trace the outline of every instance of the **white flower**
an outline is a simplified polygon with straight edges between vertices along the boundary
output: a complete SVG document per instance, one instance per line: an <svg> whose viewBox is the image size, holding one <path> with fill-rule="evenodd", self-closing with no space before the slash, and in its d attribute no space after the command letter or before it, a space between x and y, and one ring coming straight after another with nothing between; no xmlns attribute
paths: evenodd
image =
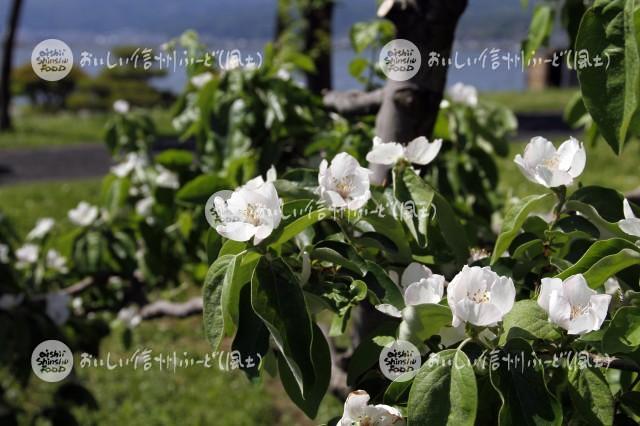
<svg viewBox="0 0 640 426"><path fill-rule="evenodd" d="M68 217L71 222L76 225L81 226L89 226L97 219L99 212L97 207L90 204L84 201L81 201L76 208L72 209L68 212Z"/></svg>
<svg viewBox="0 0 640 426"><path fill-rule="evenodd" d="M446 91L451 101L472 107L477 106L478 102L478 95L477 90L474 86L468 85L458 82L452 86Z"/></svg>
<svg viewBox="0 0 640 426"><path fill-rule="evenodd" d="M118 99L120 100L116 100L113 104L113 110L117 113L121 114L125 114L129 112L130 108L130 104L126 100Z"/></svg>
<svg viewBox="0 0 640 426"><path fill-rule="evenodd" d="M277 179L277 172L274 166L272 165L269 169L266 174L266 181L269 182L275 182Z"/></svg>
<svg viewBox="0 0 640 426"><path fill-rule="evenodd" d="M543 278L537 303L549 314L549 320L567 330L568 334L582 334L599 329L604 321L611 298L609 294L599 294L590 288L582 274L578 274L567 278L564 282L558 278Z"/></svg>
<svg viewBox="0 0 640 426"><path fill-rule="evenodd" d="M548 188L552 188L570 184L583 172L586 162L586 153L582 143L572 137L561 144L557 151L551 142L542 137L533 137L524 150L524 156L516 155L514 161L527 179Z"/></svg>
<svg viewBox="0 0 640 426"><path fill-rule="evenodd" d="M279 198L273 182L266 182L260 176L251 180L236 190L226 199L221 196L215 197L214 202L215 210L222 223L216 226L216 230L220 235L235 241L247 241L253 238L254 244L258 244L272 233L278 226L282 218Z"/></svg>
<svg viewBox="0 0 640 426"><path fill-rule="evenodd" d="M193 86L199 89L203 87L209 82L213 79L213 74L209 72L205 72L194 76L190 80Z"/></svg>
<svg viewBox="0 0 640 426"><path fill-rule="evenodd" d="M39 253L39 246L32 244L25 244L16 251L16 259L17 261L16 266L19 268L23 268L29 265L37 262Z"/></svg>
<svg viewBox="0 0 640 426"><path fill-rule="evenodd" d="M46 294L46 315L57 325L63 325L68 320L70 313L68 305L70 301L70 296L63 292L55 292Z"/></svg>
<svg viewBox="0 0 640 426"><path fill-rule="evenodd" d="M142 169L147 166L147 160L142 156L136 153L131 153L127 154L125 161L122 162L116 165L111 168L111 172L119 178L123 178L129 175L134 170L140 174L144 171Z"/></svg>
<svg viewBox="0 0 640 426"><path fill-rule="evenodd" d="M499 276L488 267L480 267L476 266L470 267L465 265L462 270L453 279L447 288L448 302L453 314L452 326L456 327L464 321L479 326L491 326L502 320L503 316L512 309L515 299L515 287L511 278Z"/></svg>
<svg viewBox="0 0 640 426"><path fill-rule="evenodd" d="M623 201L623 210L625 219L618 221L618 225L622 231L628 234L636 237L640 237L640 218L637 218L634 213L628 200L625 198Z"/></svg>
<svg viewBox="0 0 640 426"><path fill-rule="evenodd" d="M371 196L370 187L370 172L368 169L361 167L357 160L349 154L343 152L335 156L330 165L325 159L320 163L318 179L320 196L327 203L329 207L338 208L345 208L353 210L358 209L364 206Z"/></svg>
<svg viewBox="0 0 640 426"><path fill-rule="evenodd" d="M159 173L155 179L155 184L160 187L172 189L179 189L179 180L177 174L163 167L159 166L158 165L157 169Z"/></svg>
<svg viewBox="0 0 640 426"><path fill-rule="evenodd" d="M428 303L436 304L440 302L443 296L445 279L442 275L435 274L427 267L413 261L404 271L401 278L401 284L405 305L410 306L418 305ZM382 304L375 307L380 311L394 317L401 318L402 314L397 308L389 304Z"/></svg>
<svg viewBox="0 0 640 426"><path fill-rule="evenodd" d="M289 71L285 69L282 68L278 70L276 75L277 77L278 78L282 80L287 81L291 79L291 75Z"/></svg>
<svg viewBox="0 0 640 426"><path fill-rule="evenodd" d="M442 143L442 139L437 139L430 143L426 137L422 136L413 140L405 147L398 143L393 142L385 143L378 137L374 137L372 150L367 154L366 158L370 163L386 165L392 165L401 160L406 160L412 163L420 165L425 165L433 161L441 149Z"/></svg>
<svg viewBox="0 0 640 426"><path fill-rule="evenodd" d="M442 99L439 106L441 110L442 109L446 109L450 107L450 102L448 100L444 99Z"/></svg>
<svg viewBox="0 0 640 426"><path fill-rule="evenodd" d="M24 296L23 294L3 294L0 298L0 309L4 310L8 310L12 309L22 303Z"/></svg>
<svg viewBox="0 0 640 426"><path fill-rule="evenodd" d="M31 240L38 239L42 238L48 234L54 226L55 222L52 218L40 218L37 222L35 227L31 230L27 236L27 240Z"/></svg>
<svg viewBox="0 0 640 426"><path fill-rule="evenodd" d="M84 314L84 310L83 301L81 297L74 297L71 302L71 305L74 312L78 315Z"/></svg>
<svg viewBox="0 0 640 426"><path fill-rule="evenodd" d="M140 316L138 308L132 305L127 307L123 308L118 312L117 319L125 324L130 329L134 328L140 324L143 318Z"/></svg>
<svg viewBox="0 0 640 426"><path fill-rule="evenodd" d="M0 263L4 263L5 264L9 263L10 259L9 258L9 253L10 249L8 245L4 244L0 244Z"/></svg>
<svg viewBox="0 0 640 426"><path fill-rule="evenodd" d="M381 404L377 405L367 405L370 397L366 391L358 390L349 394L345 403L343 415L337 426L350 426L354 425L371 426L405 426L405 421L400 411L393 407Z"/></svg>
<svg viewBox="0 0 640 426"><path fill-rule="evenodd" d="M614 277L609 277L604 283L605 293L613 296L616 295L621 295L622 291L622 289L618 280Z"/></svg>
<svg viewBox="0 0 640 426"><path fill-rule="evenodd" d="M146 197L137 201L135 207L136 213L141 216L145 217L151 215L152 209L154 202L154 197Z"/></svg>
<svg viewBox="0 0 640 426"><path fill-rule="evenodd" d="M69 271L68 270L66 264L67 260L57 251L53 249L47 250L46 261L47 267L61 273L65 273Z"/></svg>

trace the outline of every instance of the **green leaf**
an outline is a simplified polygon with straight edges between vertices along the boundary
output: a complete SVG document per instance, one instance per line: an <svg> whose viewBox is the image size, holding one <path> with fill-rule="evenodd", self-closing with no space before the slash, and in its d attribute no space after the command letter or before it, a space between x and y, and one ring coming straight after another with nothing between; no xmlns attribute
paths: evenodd
<svg viewBox="0 0 640 426"><path fill-rule="evenodd" d="M346 269L360 276L364 276L367 271L364 261L350 244L344 243L337 241L322 241L314 246L310 253L310 258L331 263L337 266L341 266Z"/></svg>
<svg viewBox="0 0 640 426"><path fill-rule="evenodd" d="M602 286L607 279L619 272L631 266L640 264L640 252L635 248L633 249L624 249L617 253L603 258L598 261L584 273L584 276L591 288L598 288Z"/></svg>
<svg viewBox="0 0 640 426"><path fill-rule="evenodd" d="M402 178L405 186L410 195L412 200L415 204L415 213L417 216L417 225L416 229L418 234L414 236L421 246L426 246L427 230L430 210L435 194L435 190L422 179L410 168L406 168L403 173ZM405 217L405 222L408 220L414 222L416 218L412 217Z"/></svg>
<svg viewBox="0 0 640 426"><path fill-rule="evenodd" d="M250 281L255 267L261 256L258 252L248 252L236 256L236 262L234 266L233 274L230 281L226 282L223 288L221 301L223 309L225 334L228 336L233 336L239 323L240 310L239 303L241 289Z"/></svg>
<svg viewBox="0 0 640 426"><path fill-rule="evenodd" d="M224 335L224 316L222 302L222 295L225 284L229 285L231 281L236 263L238 257L230 255L226 255L217 259L210 267L205 280L203 291L203 307L204 329L207 338L214 349L217 350Z"/></svg>
<svg viewBox="0 0 640 426"><path fill-rule="evenodd" d="M395 340L397 328L397 322L393 321L386 321L381 324L372 332L365 337L355 349L349 362L347 374L347 384L352 387L356 384L358 379L378 363L380 353L385 344ZM388 341L381 341L381 337L387 338Z"/></svg>
<svg viewBox="0 0 640 426"><path fill-rule="evenodd" d="M194 155L189 151L177 149L169 149L157 155L154 159L156 163L160 164L168 169L176 171L181 171L186 170L190 167L194 160Z"/></svg>
<svg viewBox="0 0 640 426"><path fill-rule="evenodd" d="M262 256L257 265L251 281L252 297L252 305L254 310L269 330L296 382L302 395L306 398L314 385L315 378L311 347L313 337L312 323L306 305L303 293L295 276L281 259L269 261Z"/></svg>
<svg viewBox="0 0 640 426"><path fill-rule="evenodd" d="M364 71L367 69L369 63L366 59L359 57L355 57L349 64L349 72L352 77L359 79Z"/></svg>
<svg viewBox="0 0 640 426"><path fill-rule="evenodd" d="M245 286L241 289L240 296L240 314L238 328L232 344L232 350L236 350L240 353L245 364L242 369L249 379L255 379L259 377L260 373L259 354L264 360L269 348L269 331L258 316L254 312L251 305L251 291L250 286ZM255 365L251 367L245 363L247 356L252 357Z"/></svg>
<svg viewBox="0 0 640 426"><path fill-rule="evenodd" d="M466 354L459 350L445 350L438 353L428 360L421 368L414 379L409 395L408 404L408 425L427 425L431 426L446 425L462 426L474 424L477 410L477 385L473 368Z"/></svg>
<svg viewBox="0 0 640 426"><path fill-rule="evenodd" d="M311 348L311 352L315 376L315 380L312 388L307 391L303 397L293 375L287 365L284 357L278 356L278 366L281 380L286 392L294 403L310 418L315 418L319 407L327 391L331 376L331 359L329 347L325 337L319 327L313 324L313 339Z"/></svg>
<svg viewBox="0 0 640 426"><path fill-rule="evenodd" d="M515 204L509 209L505 216L501 232L497 239L495 247L491 257L491 264L495 263L509 247L511 243L521 230L522 226L529 215L533 210L539 207L552 198L553 194L544 194L542 195L534 195L526 197Z"/></svg>
<svg viewBox="0 0 640 426"><path fill-rule="evenodd" d="M185 202L204 205L210 196L216 192L225 188L227 184L224 180L214 175L205 174L199 176L188 182L177 192L176 196L178 200Z"/></svg>
<svg viewBox="0 0 640 426"><path fill-rule="evenodd" d="M551 341L556 341L560 339L561 335L557 327L548 321L548 314L533 300L522 300L515 303L511 311L504 316L503 321L503 325L504 331L500 338L500 345L504 345L509 340L515 338L522 338L528 340L539 339Z"/></svg>
<svg viewBox="0 0 640 426"><path fill-rule="evenodd" d="M590 221L594 225L597 227L601 237L606 238L617 236L615 237L629 238L624 232L620 230L619 226L615 223L608 221L602 217L596 208L592 205L581 201L574 200L570 200L565 203L565 210L570 211L575 211L580 213Z"/></svg>
<svg viewBox="0 0 640 426"><path fill-rule="evenodd" d="M572 97L567 105L566 105L563 116L564 120L569 126L573 128L577 128L585 124L585 118L588 114L582 98L582 94L580 92L576 92Z"/></svg>
<svg viewBox="0 0 640 426"><path fill-rule="evenodd" d="M635 351L640 345L640 308L636 307L622 307L617 311L605 332L602 340L603 350L606 353L629 353Z"/></svg>
<svg viewBox="0 0 640 426"><path fill-rule="evenodd" d="M491 382L500 395L502 405L499 414L499 425L530 426L540 426L547 425L560 426L563 418L561 408L555 398L549 393L544 380L544 374L539 360L535 356L532 348L524 339L511 339L504 347L504 353L500 354L502 360L497 368L490 368L490 374Z"/></svg>
<svg viewBox="0 0 640 426"><path fill-rule="evenodd" d="M572 401L575 407L575 412L581 417L590 425L612 425L614 420L614 401L608 384L604 376L600 370L595 368L574 368L569 370L568 374L569 380L569 393Z"/></svg>
<svg viewBox="0 0 640 426"><path fill-rule="evenodd" d="M452 315L450 307L438 304L422 304L420 305L414 305L405 307L402 312L402 322L399 329L399 338L419 344L436 334L445 326L450 325L452 321Z"/></svg>
<svg viewBox="0 0 640 426"><path fill-rule="evenodd" d="M522 49L525 55L524 62L528 63L535 54L536 50L543 45L547 43L553 27L554 19L554 11L550 4L538 4L535 9L533 15L530 25L527 37L522 44Z"/></svg>
<svg viewBox="0 0 640 426"><path fill-rule="evenodd" d="M612 239L596 241L575 264L555 276L563 280L573 275L581 273L587 275L592 268L607 257L625 251L625 254L621 256L632 258L627 251L634 251L638 253L637 247L632 243L624 239L618 238L612 238ZM614 271L611 275L615 274L616 265L611 263L610 261L606 261L591 272L591 276L594 282L589 281L591 287L596 287L602 284L604 281L598 283L597 280L601 277L603 272Z"/></svg>
<svg viewBox="0 0 640 426"><path fill-rule="evenodd" d="M592 64L578 69L578 77L585 105L606 141L616 153L620 153L627 138L630 125L638 107L638 96L640 92L640 57L634 19L636 0L596 0L592 7L585 12L581 22L576 41L575 51L587 50L591 62L596 55L600 55L603 65L597 68Z"/></svg>
<svg viewBox="0 0 640 426"><path fill-rule="evenodd" d="M469 244L465 229L460 222L448 201L440 194L436 192L434 196L434 204L436 208L436 215L441 233L446 243L452 250L459 265L465 265L470 255Z"/></svg>
<svg viewBox="0 0 640 426"><path fill-rule="evenodd" d="M276 234L272 242L266 243L273 248L278 248L307 228L324 219L331 217L331 212L327 209L323 208L308 213L294 220L283 228L281 231Z"/></svg>
<svg viewBox="0 0 640 426"><path fill-rule="evenodd" d="M365 278L368 288L372 289L376 294L382 303L389 303L401 310L404 306L404 300L403 295L399 288L390 278L384 269L376 263L368 260L366 261L366 268L368 272Z"/></svg>

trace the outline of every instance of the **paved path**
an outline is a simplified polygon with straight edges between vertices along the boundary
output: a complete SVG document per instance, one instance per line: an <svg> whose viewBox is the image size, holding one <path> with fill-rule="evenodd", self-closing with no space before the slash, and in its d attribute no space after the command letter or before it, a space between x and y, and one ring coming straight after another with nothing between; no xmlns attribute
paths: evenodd
<svg viewBox="0 0 640 426"><path fill-rule="evenodd" d="M111 164L111 157L105 147L99 143L89 143L91 144L72 145L50 148L0 150L0 185L9 184L26 181L51 180L66 180L102 176L108 172Z"/></svg>

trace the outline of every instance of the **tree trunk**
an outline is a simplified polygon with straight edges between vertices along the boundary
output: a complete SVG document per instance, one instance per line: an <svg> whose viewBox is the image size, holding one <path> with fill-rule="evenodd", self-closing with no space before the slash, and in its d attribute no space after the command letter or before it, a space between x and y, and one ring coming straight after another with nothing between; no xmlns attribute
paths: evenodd
<svg viewBox="0 0 640 426"><path fill-rule="evenodd" d="M305 7L303 11L303 16L306 22L307 27L304 35L304 52L312 56L316 68L315 72L306 72L307 86L313 93L320 94L324 90L331 90L332 84L332 22L334 6L334 0L325 0L319 5L313 2Z"/></svg>
<svg viewBox="0 0 640 426"><path fill-rule="evenodd" d="M443 57L449 57L452 47L457 23L467 4L467 0L410 0L404 3L397 0L384 16L394 22L397 30L396 38L409 40L417 46L422 57L420 70L412 79L402 82L388 80L382 90L365 93L360 92L330 93L325 95L323 101L326 106L343 114L368 114L374 108L379 108L376 119L376 134L385 142L399 142L406 143L419 136L431 136L446 84L447 68L442 66L428 67L429 52L438 52ZM354 330L352 341L355 347L382 322L384 316L368 303L361 303L354 314ZM383 183L389 168L373 168L372 182Z"/></svg>
<svg viewBox="0 0 640 426"><path fill-rule="evenodd" d="M385 142L394 142L407 143L419 136L431 136L445 87L448 67L439 65L428 67L429 52L436 52L446 59L450 56L457 23L467 4L467 0L408 0L403 4L397 0L384 17L390 20L395 24L397 31L396 38L409 40L417 46L421 55L421 67L414 77L406 81L387 80L382 96L382 102L376 118L376 134ZM374 167L372 179L373 183L383 183L389 167Z"/></svg>
<svg viewBox="0 0 640 426"><path fill-rule="evenodd" d="M6 32L3 37L2 50L3 54L2 61L2 68L0 72L0 130L7 130L12 128L11 119L9 110L10 106L11 93L10 84L10 77L12 66L12 60L16 34L23 0L13 0L8 17Z"/></svg>

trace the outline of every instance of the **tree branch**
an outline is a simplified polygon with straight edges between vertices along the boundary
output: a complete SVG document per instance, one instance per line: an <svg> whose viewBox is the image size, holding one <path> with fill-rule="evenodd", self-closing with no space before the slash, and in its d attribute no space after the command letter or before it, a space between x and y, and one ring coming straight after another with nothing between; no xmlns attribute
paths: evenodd
<svg viewBox="0 0 640 426"><path fill-rule="evenodd" d="M164 300L158 300L142 307L139 314L143 320L164 317L172 317L183 318L202 313L203 307L203 302L201 297L195 297L185 302L171 302Z"/></svg>
<svg viewBox="0 0 640 426"><path fill-rule="evenodd" d="M355 90L344 92L330 91L325 93L323 97L323 103L326 108L345 116L351 116L375 114L380 107L383 97L383 89L378 89L370 92L364 92Z"/></svg>

